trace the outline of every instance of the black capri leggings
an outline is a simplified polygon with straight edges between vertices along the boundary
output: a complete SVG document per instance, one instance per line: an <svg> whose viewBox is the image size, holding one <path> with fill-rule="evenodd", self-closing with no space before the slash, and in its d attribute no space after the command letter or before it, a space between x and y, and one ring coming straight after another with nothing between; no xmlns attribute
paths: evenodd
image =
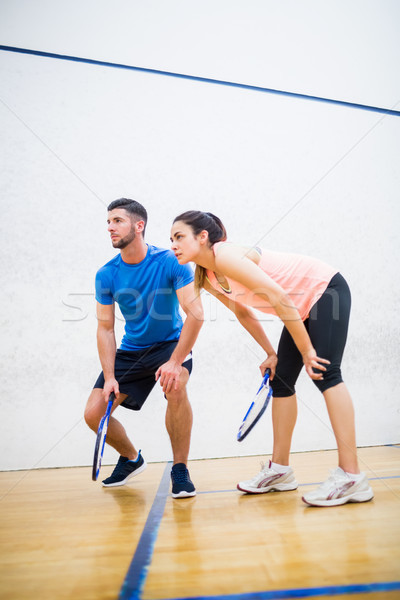
<svg viewBox="0 0 400 600"><path fill-rule="evenodd" d="M351 297L350 290L346 281L341 274L337 273L332 279L321 297L312 308L309 317L303 322L318 356L329 360L331 364L326 366L327 370L323 374L324 380L312 380L322 393L343 381L341 373L341 362L346 342L351 304ZM286 327L283 328L278 348L278 361L277 368L272 385L274 397L286 397L295 394L295 385L303 365L302 357Z"/></svg>

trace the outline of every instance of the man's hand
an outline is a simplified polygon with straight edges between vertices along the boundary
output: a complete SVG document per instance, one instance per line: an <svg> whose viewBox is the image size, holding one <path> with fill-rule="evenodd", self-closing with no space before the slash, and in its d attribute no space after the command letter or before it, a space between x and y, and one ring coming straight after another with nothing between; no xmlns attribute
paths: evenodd
<svg viewBox="0 0 400 600"><path fill-rule="evenodd" d="M307 374L314 380L323 380L323 373L315 373L313 369L317 369L320 371L327 371L323 364L330 364L330 360L323 359L318 357L314 348L313 348L302 355L303 360Z"/></svg>
<svg viewBox="0 0 400 600"><path fill-rule="evenodd" d="M267 367L271 370L270 380L272 381L274 377L276 368L278 361L277 355L275 354L271 354L273 355L269 355L267 359L261 363L260 368L259 366L262 376L264 377Z"/></svg>
<svg viewBox="0 0 400 600"><path fill-rule="evenodd" d="M110 394L114 392L116 398L118 397L119 393L119 385L115 378L106 380L103 389L103 398L106 403L108 402Z"/></svg>
<svg viewBox="0 0 400 600"><path fill-rule="evenodd" d="M173 390L177 390L179 386L179 381L182 370L182 366L174 360L170 359L169 361L160 366L156 373L155 377L156 381L160 380L160 384L165 395Z"/></svg>

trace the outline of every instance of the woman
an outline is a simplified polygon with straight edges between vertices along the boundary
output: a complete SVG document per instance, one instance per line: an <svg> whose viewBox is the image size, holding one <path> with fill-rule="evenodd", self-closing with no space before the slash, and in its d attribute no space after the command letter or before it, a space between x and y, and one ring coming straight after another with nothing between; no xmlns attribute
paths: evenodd
<svg viewBox="0 0 400 600"><path fill-rule="evenodd" d="M295 490L298 485L289 464L291 439L297 416L295 385L303 364L308 374L323 394L338 447L338 466L321 486L303 496L303 501L310 505L327 506L372 500L373 493L365 475L359 471L355 436L354 411L351 398L342 378L340 366L346 341L351 300L347 283L337 270L314 258L239 246L226 241L226 231L220 219L212 214L199 211L188 211L175 218L171 233L172 249L181 265L192 261L196 264L195 283L198 290L204 288L234 312L239 321L266 352L267 358L260 366L262 374L270 367L274 398L272 409L274 440L272 460L253 479L238 483L238 489L248 493ZM283 321L284 326L276 355L259 321L249 306L277 316Z"/></svg>

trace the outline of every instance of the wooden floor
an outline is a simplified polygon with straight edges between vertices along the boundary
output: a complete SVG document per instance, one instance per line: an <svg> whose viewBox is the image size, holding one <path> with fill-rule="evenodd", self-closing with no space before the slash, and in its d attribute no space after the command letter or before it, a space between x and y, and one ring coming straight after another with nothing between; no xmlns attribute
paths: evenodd
<svg viewBox="0 0 400 600"><path fill-rule="evenodd" d="M330 468L335 466L336 452L293 453L292 462L300 488L296 491L252 496L243 495L236 490L237 481L251 477L259 470L261 457L192 461L188 466L198 493L195 498L173 501L166 485L170 464L151 464L144 473L122 488L106 489L91 481L90 468L57 469L0 473L1 564L0 571L0 599L5 600L56 600L61 599L94 600L117 599L129 568L140 576L141 583L131 597L145 600L212 597L254 599L299 597L384 600L400 599L400 445L360 449L359 456L376 495L372 502L323 509L308 507L301 501L301 495L315 484L326 479ZM111 471L111 467L103 467L103 476Z"/></svg>

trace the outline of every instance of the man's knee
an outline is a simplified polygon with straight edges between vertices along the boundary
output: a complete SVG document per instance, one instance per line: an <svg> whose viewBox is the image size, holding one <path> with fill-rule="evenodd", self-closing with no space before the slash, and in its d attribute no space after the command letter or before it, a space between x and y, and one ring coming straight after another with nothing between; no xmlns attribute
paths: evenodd
<svg viewBox="0 0 400 600"><path fill-rule="evenodd" d="M99 417L99 405L102 400L102 390L95 387L92 391L87 402L84 413L84 418L87 425L93 430L97 431L98 426L101 419L101 414Z"/></svg>
<svg viewBox="0 0 400 600"><path fill-rule="evenodd" d="M170 392L168 392L165 396L167 400L170 404L176 403L180 403L187 400L187 392L186 388L189 377L188 371L184 368L181 373L180 376L177 389L173 388Z"/></svg>
<svg viewBox="0 0 400 600"><path fill-rule="evenodd" d="M170 405L174 404L178 404L185 401L187 398L186 385L182 386L180 385L177 390L172 390L166 394L165 393L165 397L167 401Z"/></svg>

